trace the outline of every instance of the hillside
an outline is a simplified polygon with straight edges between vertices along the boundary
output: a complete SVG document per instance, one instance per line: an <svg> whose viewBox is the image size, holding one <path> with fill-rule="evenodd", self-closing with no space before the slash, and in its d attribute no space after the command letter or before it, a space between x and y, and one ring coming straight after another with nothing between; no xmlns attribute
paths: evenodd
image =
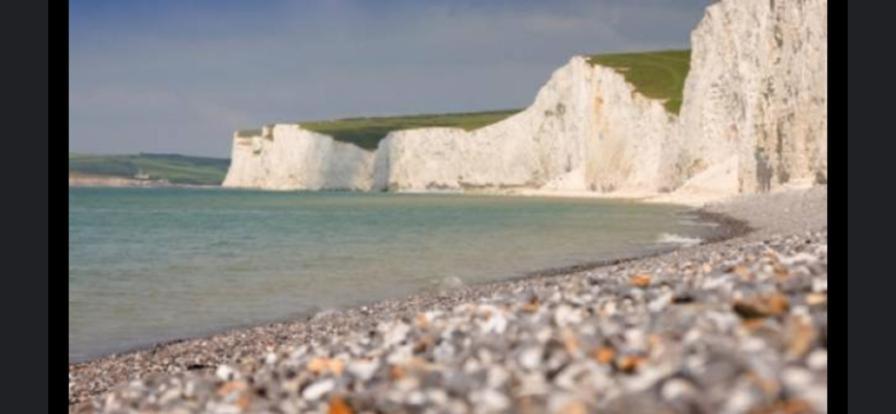
<svg viewBox="0 0 896 414"><path fill-rule="evenodd" d="M335 140L354 144L368 150L375 150L379 141L387 135L390 131L429 127L455 127L470 131L502 120L520 111L519 109L479 112L434 114L424 114L404 116L372 117L359 117L319 121L310 121L298 122L304 129L332 136Z"/></svg>
<svg viewBox="0 0 896 414"><path fill-rule="evenodd" d="M685 80L689 70L691 50L668 50L649 52L590 55L588 58L589 63L613 68L624 76L627 82L631 83L637 91L646 96L654 99L665 100L665 106L668 112L678 114L681 106Z"/></svg>
<svg viewBox="0 0 896 414"><path fill-rule="evenodd" d="M188 156L173 154L157 154L141 153L136 155L107 155L69 154L69 172L97 176L106 176L128 178L134 178L139 172L148 175L150 180L165 180L174 184L209 185L219 185L223 180L231 160L215 158Z"/></svg>

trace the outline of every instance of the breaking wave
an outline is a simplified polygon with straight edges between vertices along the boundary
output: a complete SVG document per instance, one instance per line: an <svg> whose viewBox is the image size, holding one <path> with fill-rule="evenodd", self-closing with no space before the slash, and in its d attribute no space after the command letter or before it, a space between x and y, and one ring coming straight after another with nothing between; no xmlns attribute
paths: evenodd
<svg viewBox="0 0 896 414"><path fill-rule="evenodd" d="M657 241L659 243L668 243L679 244L687 246L691 246L696 245L702 242L703 240L699 238L683 236L682 235L667 233L663 233L658 236Z"/></svg>

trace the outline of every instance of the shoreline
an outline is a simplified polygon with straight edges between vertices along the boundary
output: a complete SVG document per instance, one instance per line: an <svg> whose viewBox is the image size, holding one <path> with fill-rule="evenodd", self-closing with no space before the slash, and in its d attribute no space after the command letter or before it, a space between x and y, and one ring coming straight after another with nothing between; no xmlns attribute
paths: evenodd
<svg viewBox="0 0 896 414"><path fill-rule="evenodd" d="M153 349L171 344L203 339L218 335L224 335L266 325L297 322L309 319L322 312L344 310L373 305L384 300L374 300L339 308L298 312L290 316L257 323L249 323L200 331L194 335L164 339L151 343L127 347L114 351L103 352L69 361L69 365L86 364L102 359L120 357L129 354ZM473 282L464 284L464 288L475 288L481 286L522 281L534 278L555 276L591 270L602 267L611 266L668 254L688 246L682 243L673 247L661 248L654 251L648 251L641 254L581 262L563 266L551 267L529 271L523 274L497 280ZM748 234L753 230L746 222L721 213L707 211L701 208L692 208L686 212L698 216L698 221L717 224L717 230L711 235L702 239L696 246L723 241ZM431 290L421 290L409 296L438 294ZM407 296L384 299L386 301L401 300Z"/></svg>
<svg viewBox="0 0 896 414"><path fill-rule="evenodd" d="M77 358L69 362L69 366L88 364L101 359L113 359L131 354L165 347L169 345L205 339L215 336L232 334L258 327L280 324L298 323L309 320L322 313L342 311L371 306L384 301L398 301L415 296L440 295L436 290L421 290L410 295L380 300L369 301L345 307L298 312L290 316L259 323L249 323L221 328L205 330L194 335L161 340L153 343L128 347L115 351L103 352L96 355ZM564 266L552 267L530 271L523 274L498 280L475 282L464 284L463 288L482 288L487 289L489 285L497 285L524 281L529 279L550 277L593 270L598 268L617 265L660 256L668 254L689 246L680 244L674 247L664 248L631 256L625 256L577 263ZM748 234L753 230L746 222L723 214L698 209L694 209L687 212L697 215L700 222L713 223L718 225L717 231L712 235L701 240L696 246L720 242Z"/></svg>
<svg viewBox="0 0 896 414"><path fill-rule="evenodd" d="M737 209L752 203L764 204L767 199L790 200L792 194L807 194L817 199L822 195L826 201L826 188L818 190L747 196L735 201L708 205L692 211L703 219L718 222L725 233L692 247L681 247L637 257L628 257L574 265L561 268L540 270L516 278L472 284L446 292L420 292L407 297L393 299L342 309L325 311L277 322L229 329L203 336L167 341L148 347L107 355L81 362L70 363L70 408L105 392L118 383L153 373L183 374L206 372L222 364L248 358L257 358L268 348L274 349L284 342L307 343L326 335L356 331L362 327L397 319L428 309L446 309L453 305L482 299L501 291L513 290L520 286L544 283L622 266L635 266L652 260L659 261L709 247L724 249L726 244L736 244L778 232L775 228L756 216L782 216L791 210L787 207L773 215L760 211L751 215ZM807 227L804 222L793 227Z"/></svg>

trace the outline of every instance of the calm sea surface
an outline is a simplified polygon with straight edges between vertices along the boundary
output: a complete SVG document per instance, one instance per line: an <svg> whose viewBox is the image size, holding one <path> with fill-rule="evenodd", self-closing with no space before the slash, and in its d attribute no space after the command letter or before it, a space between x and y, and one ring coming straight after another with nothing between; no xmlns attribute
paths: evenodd
<svg viewBox="0 0 896 414"><path fill-rule="evenodd" d="M603 200L439 195L408 195L361 193L285 193L210 189L70 188L69 342L71 362L166 340L204 334L231 327L284 319L319 310L369 302L430 289L450 277L469 283L512 278L537 270L666 249L687 238L704 237L715 229L678 207Z"/></svg>

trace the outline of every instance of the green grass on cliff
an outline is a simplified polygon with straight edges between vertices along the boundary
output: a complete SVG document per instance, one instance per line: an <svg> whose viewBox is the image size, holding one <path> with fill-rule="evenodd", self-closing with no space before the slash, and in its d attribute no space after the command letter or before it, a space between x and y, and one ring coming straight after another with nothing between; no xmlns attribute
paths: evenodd
<svg viewBox="0 0 896 414"><path fill-rule="evenodd" d="M674 114L678 114L681 106L685 79L689 70L690 56L690 50L670 50L650 52L610 54L601 54L589 56L589 63L612 67L624 76L627 81L635 86L636 90L650 98L664 100L667 111Z"/></svg>
<svg viewBox="0 0 896 414"><path fill-rule="evenodd" d="M151 180L167 180L172 183L181 184L206 185L218 185L223 181L230 163L230 159L188 156L173 154L154 154L142 153L135 155L105 155L75 154L69 153L69 172L93 175L133 178L140 172L148 175Z"/></svg>
<svg viewBox="0 0 896 414"><path fill-rule="evenodd" d="M473 130L502 120L520 111L520 109L495 111L460 113L434 114L426 114L403 116L375 117L362 117L338 119L325 121L314 121L298 122L303 128L320 133L329 135L339 141L351 143L368 150L375 150L380 140L391 131L407 129L430 127L454 127L466 130Z"/></svg>
<svg viewBox="0 0 896 414"><path fill-rule="evenodd" d="M375 150L379 142L391 131L427 127L455 127L470 131L500 121L520 111L520 109L479 112L411 115L406 116L360 117L327 120L306 121L298 123L305 129L332 136L338 141L351 143L368 150ZM608 66L620 72L639 92L648 97L665 101L665 106L668 112L677 114L681 105L684 82L689 68L690 50L669 50L650 52L607 54L592 55L588 57L590 63ZM239 135L246 136L258 135L260 130L244 131Z"/></svg>

